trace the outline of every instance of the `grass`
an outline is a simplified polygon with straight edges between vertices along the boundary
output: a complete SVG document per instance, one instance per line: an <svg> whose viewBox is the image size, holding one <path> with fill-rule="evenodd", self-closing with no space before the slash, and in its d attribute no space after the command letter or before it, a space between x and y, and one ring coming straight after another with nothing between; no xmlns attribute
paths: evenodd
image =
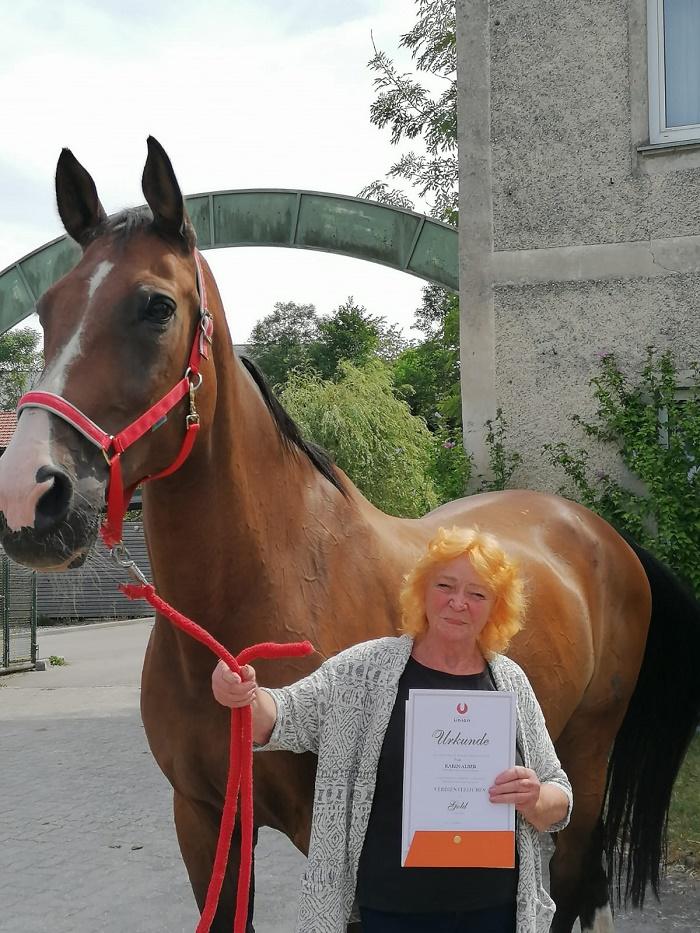
<svg viewBox="0 0 700 933"><path fill-rule="evenodd" d="M700 736L696 735L689 748L675 785L669 813L668 849L669 863L679 862L690 868L700 867Z"/></svg>

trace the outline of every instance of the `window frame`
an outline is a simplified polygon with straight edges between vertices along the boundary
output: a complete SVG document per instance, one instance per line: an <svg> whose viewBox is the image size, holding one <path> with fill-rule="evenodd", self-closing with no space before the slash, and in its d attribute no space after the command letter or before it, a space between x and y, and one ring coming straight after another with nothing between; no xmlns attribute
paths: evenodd
<svg viewBox="0 0 700 933"><path fill-rule="evenodd" d="M648 77L649 99L649 136L651 144L694 142L700 141L700 123L674 127L666 127L664 4L665 0L647 0Z"/></svg>

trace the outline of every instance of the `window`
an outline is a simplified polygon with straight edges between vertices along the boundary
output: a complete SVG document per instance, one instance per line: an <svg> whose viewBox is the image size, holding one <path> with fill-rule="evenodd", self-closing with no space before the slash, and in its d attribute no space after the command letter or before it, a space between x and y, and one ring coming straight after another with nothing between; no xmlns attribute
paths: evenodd
<svg viewBox="0 0 700 933"><path fill-rule="evenodd" d="M671 143L700 139L700 0L647 0L649 84L650 143Z"/></svg>

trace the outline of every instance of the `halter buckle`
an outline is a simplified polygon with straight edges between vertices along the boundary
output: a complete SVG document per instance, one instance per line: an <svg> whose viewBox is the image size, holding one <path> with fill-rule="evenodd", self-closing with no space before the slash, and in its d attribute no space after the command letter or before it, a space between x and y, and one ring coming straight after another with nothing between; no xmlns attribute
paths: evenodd
<svg viewBox="0 0 700 933"><path fill-rule="evenodd" d="M195 424L199 424L200 420L196 405L196 393L202 382L202 376L198 372L198 383L189 382L189 413L186 417L186 424L188 428Z"/></svg>
<svg viewBox="0 0 700 933"><path fill-rule="evenodd" d="M120 541L110 549L110 556L121 569L125 570L139 583L143 585L148 585L148 580L132 558L123 542L124 541Z"/></svg>

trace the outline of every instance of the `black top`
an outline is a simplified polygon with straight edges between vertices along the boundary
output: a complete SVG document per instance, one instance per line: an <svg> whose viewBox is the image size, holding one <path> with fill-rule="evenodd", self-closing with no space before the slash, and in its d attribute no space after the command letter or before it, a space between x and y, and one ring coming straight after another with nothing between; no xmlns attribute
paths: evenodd
<svg viewBox="0 0 700 933"><path fill-rule="evenodd" d="M401 831L403 796L405 713L410 689L437 689L496 690L488 665L482 673L470 675L455 675L425 667L411 656L399 681L397 696L380 754L374 799L358 869L357 895L360 906L378 910L405 913L476 910L515 903L516 898L518 867L517 847L515 869L469 868L405 868L401 866ZM522 757L516 751L516 760L522 765Z"/></svg>

